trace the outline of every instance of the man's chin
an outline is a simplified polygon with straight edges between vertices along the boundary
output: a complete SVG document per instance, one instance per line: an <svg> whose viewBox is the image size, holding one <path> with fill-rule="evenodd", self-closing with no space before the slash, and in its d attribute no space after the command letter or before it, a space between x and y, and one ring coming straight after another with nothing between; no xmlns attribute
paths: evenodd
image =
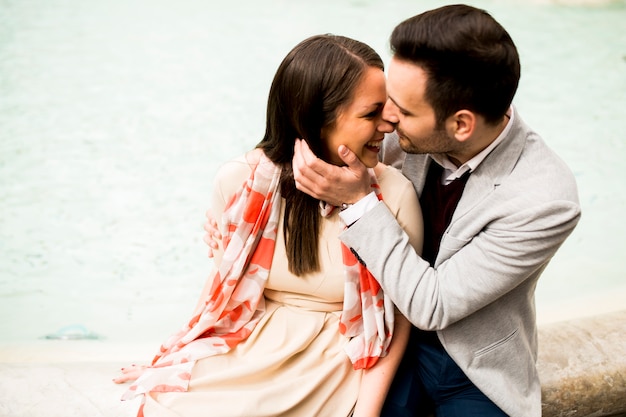
<svg viewBox="0 0 626 417"><path fill-rule="evenodd" d="M425 153L427 152L422 152L418 149L409 141L400 137L399 141L399 145L402 150L406 153L413 154L418 154Z"/></svg>

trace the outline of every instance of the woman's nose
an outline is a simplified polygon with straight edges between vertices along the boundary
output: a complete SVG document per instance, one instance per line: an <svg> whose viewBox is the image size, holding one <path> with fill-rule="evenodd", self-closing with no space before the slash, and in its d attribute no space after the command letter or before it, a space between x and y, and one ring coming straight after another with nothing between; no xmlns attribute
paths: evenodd
<svg viewBox="0 0 626 417"><path fill-rule="evenodd" d="M384 119L384 117L381 117L380 123L378 125L378 131L385 133L390 133L394 131L395 129L394 124Z"/></svg>

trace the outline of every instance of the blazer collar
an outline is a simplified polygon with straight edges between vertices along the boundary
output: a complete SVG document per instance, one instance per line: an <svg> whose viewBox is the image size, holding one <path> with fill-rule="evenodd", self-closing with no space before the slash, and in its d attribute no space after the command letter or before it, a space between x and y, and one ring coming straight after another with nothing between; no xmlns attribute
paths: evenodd
<svg viewBox="0 0 626 417"><path fill-rule="evenodd" d="M507 136L491 152L471 174L466 185L465 190L451 221L451 224L474 207L501 184L504 178L508 176L513 169L519 158L525 145L528 128L522 120L516 109L512 107L515 114L512 121L513 124ZM420 196L423 189L430 164L434 162L430 156L425 154L407 154L403 166L403 172L413 183L416 191Z"/></svg>
<svg viewBox="0 0 626 417"><path fill-rule="evenodd" d="M524 123L515 109L512 109L515 113L509 133L500 144L491 151L491 152L471 174L466 185L464 192L451 221L451 225L458 218L466 213L479 203L502 183L503 179L509 175L515 166L522 152L526 141L526 137L525 133L527 129Z"/></svg>
<svg viewBox="0 0 626 417"><path fill-rule="evenodd" d="M452 218L451 223L469 211L500 185L503 179L510 174L520 156L525 145L527 128L516 109L512 107L515 114L512 121L513 124L507 136L490 153L471 174L466 185L463 195ZM430 164L434 162L430 156L425 154L407 154L403 167L403 171L407 177L411 179L419 196L423 189Z"/></svg>

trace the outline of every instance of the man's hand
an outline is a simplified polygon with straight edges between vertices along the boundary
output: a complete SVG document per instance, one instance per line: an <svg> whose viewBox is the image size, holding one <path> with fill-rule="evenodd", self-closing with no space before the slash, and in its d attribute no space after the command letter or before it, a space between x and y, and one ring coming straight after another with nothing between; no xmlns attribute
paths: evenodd
<svg viewBox="0 0 626 417"><path fill-rule="evenodd" d="M218 250L219 246L218 242L222 240L222 236L218 228L217 222L213 216L210 210L207 210L205 214L207 220L204 224L204 229L206 233L203 237L204 242L209 246L208 255L209 259L214 257L214 250Z"/></svg>
<svg viewBox="0 0 626 417"><path fill-rule="evenodd" d="M297 139L294 147L293 170L297 189L318 199L338 207L343 203L353 204L371 192L371 181L366 168L353 152L343 145L338 148L339 157L348 165L343 167L339 167L325 162L315 156L304 140Z"/></svg>

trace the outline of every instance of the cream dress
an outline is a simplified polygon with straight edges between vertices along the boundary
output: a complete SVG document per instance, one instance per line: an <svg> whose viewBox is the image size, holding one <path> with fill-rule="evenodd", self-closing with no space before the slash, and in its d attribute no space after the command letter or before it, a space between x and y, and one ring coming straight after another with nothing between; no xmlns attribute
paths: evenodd
<svg viewBox="0 0 626 417"><path fill-rule="evenodd" d="M358 396L362 371L355 370L343 349L348 339L339 333L339 317L342 310L344 270L338 236L344 227L336 212L322 221L320 245L321 272L298 277L288 272L282 226L278 229L275 253L264 295L266 299L266 312L250 336L227 353L202 359L194 365L188 392L154 393L145 396L144 416L183 417L258 417L281 416L304 417L342 417L350 415ZM387 166L378 177L384 200L411 238L413 245L422 249L422 220L418 201L411 183L396 169ZM215 180L212 213L221 213L226 202L250 175L251 169L243 156L222 166ZM283 200L281 215L285 213Z"/></svg>

